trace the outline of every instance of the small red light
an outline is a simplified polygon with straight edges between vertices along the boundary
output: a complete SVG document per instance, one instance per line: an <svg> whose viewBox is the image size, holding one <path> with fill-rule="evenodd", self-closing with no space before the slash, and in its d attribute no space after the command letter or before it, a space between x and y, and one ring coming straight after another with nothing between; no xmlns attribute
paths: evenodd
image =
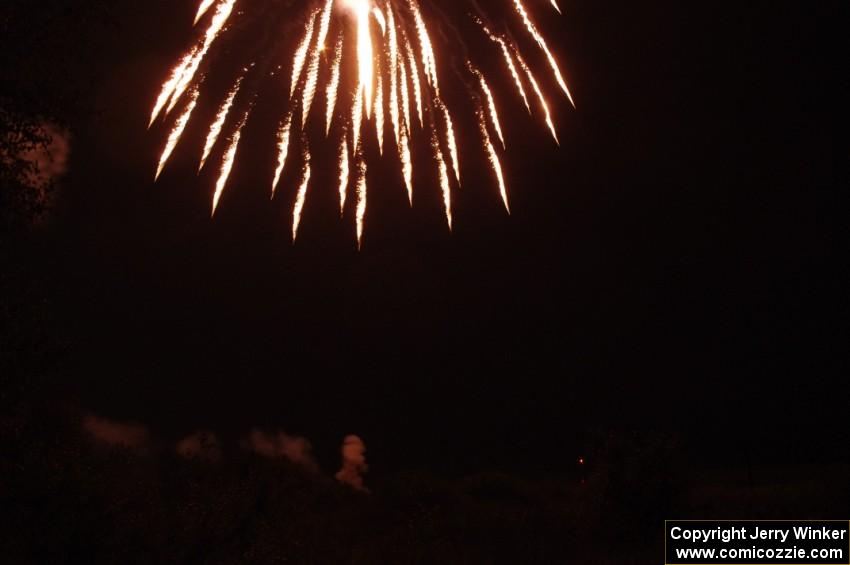
<svg viewBox="0 0 850 565"><path fill-rule="evenodd" d="M585 460L584 458L580 458L579 457L578 462L580 465L584 465L585 464Z"/></svg>

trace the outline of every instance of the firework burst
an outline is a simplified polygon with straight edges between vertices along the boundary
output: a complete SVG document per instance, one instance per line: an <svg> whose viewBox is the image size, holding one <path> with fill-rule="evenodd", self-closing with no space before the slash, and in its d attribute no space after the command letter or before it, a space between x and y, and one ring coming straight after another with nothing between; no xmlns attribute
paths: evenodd
<svg viewBox="0 0 850 565"><path fill-rule="evenodd" d="M257 47L258 59L234 75L220 77L231 85L225 95L212 103L219 109L206 127L206 139L200 155L198 172L218 153L221 158L211 200L211 212L215 214L238 155L243 130L261 95L281 102L275 141L276 159L269 167L272 199L279 193L294 146L300 148L302 163L292 202L292 239L296 241L315 169L337 170L340 213L344 217L350 188L354 198L354 222L358 248L362 243L367 212L367 139L377 140L379 158L395 160L411 207L414 201L414 143L428 148L431 158L417 166L433 166L449 230L453 225L452 190L461 186L461 151L456 135L457 110L441 92L441 80L455 92L465 92L480 149L491 166L499 197L509 214L510 205L500 154L508 146L497 100L500 81L516 90L504 104L519 102L532 115L538 114L557 143L557 131L543 88L556 87L572 103L573 99L557 61L535 21L535 11L560 9L556 0L502 0L491 8L500 19L500 25L474 0L467 0L464 15L487 48L475 62L454 21L435 0L303 0L301 10L285 9L271 1L201 0L193 20L200 36L169 73L154 103L149 124L168 119L179 106L155 170L158 179L207 92L219 95L212 87L205 88L208 76L216 76L221 44L245 40L235 30L249 28L252 22L278 20L298 24L294 35L290 24L275 36L291 36L296 45L288 55L279 41ZM310 155L310 144L320 143L307 132L312 119L320 120L322 133L335 148L336 162L324 167ZM521 45L532 46L550 78L547 84L541 83ZM268 77L283 77L289 84L269 86ZM529 101L527 86L538 100L533 108ZM458 45L450 45L453 30ZM261 36L251 38L261 45ZM447 42L452 52L442 49ZM217 151L221 139L224 147Z"/></svg>

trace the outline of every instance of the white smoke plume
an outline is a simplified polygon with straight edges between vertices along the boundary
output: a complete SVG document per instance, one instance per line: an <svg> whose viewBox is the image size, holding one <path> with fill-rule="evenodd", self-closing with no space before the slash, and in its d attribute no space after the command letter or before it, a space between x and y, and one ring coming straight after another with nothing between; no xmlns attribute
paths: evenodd
<svg viewBox="0 0 850 565"><path fill-rule="evenodd" d="M342 467L336 475L336 479L341 482L345 483L358 490L365 491L363 476L368 470L365 457L366 447L362 439L355 435L350 435L345 438L341 451L342 459Z"/></svg>
<svg viewBox="0 0 850 565"><path fill-rule="evenodd" d="M270 459L286 459L294 463L298 464L311 471L318 471L318 466L313 456L311 442L305 438L297 436L291 436L281 431L274 433L267 433L255 428L243 442L243 447L263 457Z"/></svg>
<svg viewBox="0 0 850 565"><path fill-rule="evenodd" d="M198 431L179 441L175 448L177 455L183 459L210 462L217 462L221 460L222 456L221 444L216 435L211 432L205 431Z"/></svg>

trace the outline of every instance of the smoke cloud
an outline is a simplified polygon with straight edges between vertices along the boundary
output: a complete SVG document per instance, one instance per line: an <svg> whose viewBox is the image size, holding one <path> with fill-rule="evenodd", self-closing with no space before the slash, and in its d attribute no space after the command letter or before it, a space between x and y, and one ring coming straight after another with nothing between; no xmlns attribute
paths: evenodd
<svg viewBox="0 0 850 565"><path fill-rule="evenodd" d="M342 467L336 475L336 479L341 482L345 483L358 490L365 491L363 476L368 470L365 457L366 447L362 439L355 435L350 435L345 438L341 451L342 457Z"/></svg>
<svg viewBox="0 0 850 565"><path fill-rule="evenodd" d="M255 428L240 442L243 449L270 460L287 460L313 473L320 474L320 469L314 457L311 442L304 437L290 435L280 430L270 432ZM148 429L143 425L132 422L119 422L89 414L82 420L82 427L95 444L112 448L130 449L151 454L156 446ZM364 475L368 470L365 454L366 447L362 439L355 435L348 435L344 440L341 450L342 466L335 476L336 480L360 491L368 492L364 485ZM184 437L170 447L180 459L211 463L220 462L223 458L222 442L213 432L200 430ZM165 444L157 442L161 447Z"/></svg>
<svg viewBox="0 0 850 565"><path fill-rule="evenodd" d="M140 424L115 422L88 414L83 421L83 428L95 442L111 447L120 447L132 449L143 449L150 446L150 435L147 429Z"/></svg>
<svg viewBox="0 0 850 565"><path fill-rule="evenodd" d="M221 445L216 435L211 432L205 431L198 431L178 441L175 450L178 456L187 460L194 460L210 462L217 462L221 460L222 456Z"/></svg>
<svg viewBox="0 0 850 565"><path fill-rule="evenodd" d="M312 471L318 471L318 466L313 456L311 442L305 438L298 436L291 436L281 431L269 434L255 428L243 442L245 448L263 457L270 459L285 459L302 466Z"/></svg>

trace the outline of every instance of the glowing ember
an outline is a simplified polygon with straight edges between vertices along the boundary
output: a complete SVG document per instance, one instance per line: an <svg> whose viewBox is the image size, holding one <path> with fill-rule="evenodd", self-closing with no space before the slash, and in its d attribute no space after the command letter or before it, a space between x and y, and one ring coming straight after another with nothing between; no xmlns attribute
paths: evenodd
<svg viewBox="0 0 850 565"><path fill-rule="evenodd" d="M219 76L218 58L225 49L211 49L217 41L222 45L244 37L254 18L278 16L274 2L264 8L242 0L200 0L193 23L206 26L169 73L153 105L148 128L179 105L183 108L169 126L167 139L155 171L158 179L187 129L199 100L213 84L232 84L226 94L215 93L216 114L209 123L198 170L202 170L222 138L229 132L213 194L212 211L214 215L233 169L243 130L251 111L245 105L265 94L281 103L276 139L276 159L270 170L272 198L281 184L290 152L302 150L304 161L292 204L292 239L296 241L306 206L313 172L321 170L321 155L310 124L318 121L336 152L340 215L344 215L350 183L356 200L354 218L358 248L362 245L367 211L367 160L379 155L397 166L411 207L414 199L414 154L427 147L432 158L417 160L434 167L449 230L453 227L452 187L461 185L461 145L464 125L476 123L482 143L474 149L485 153L506 210L511 213L502 164L493 139L505 149L506 139L493 86L500 83L484 73L480 64L497 56L505 62L502 68L529 114L532 110L526 90L528 84L538 100L542 120L557 143L558 137L545 91L555 86L574 102L554 56L535 23L534 15L522 0L507 1L501 7L488 3L486 15L478 3L468 0L471 29L485 49L481 54L461 43L468 33L454 33L458 46L451 45L450 32L459 30L458 22L448 21L435 0L303 0L301 10L285 16L298 26L295 49L288 54L270 47L267 61L241 69L239 76ZM548 80L532 68L513 37L518 31L531 36L548 64ZM289 84L266 93L270 81L260 74L287 64ZM452 102L465 99L474 108L473 123ZM455 67L456 54L445 51L456 47L470 61ZM326 104L322 112L310 112L321 96ZM391 139L397 151L384 151L384 139ZM520 107L517 98L503 99L498 102ZM557 0L550 0L548 9L561 10ZM289 37L291 29L282 29L278 37ZM441 97L440 79L446 88L446 98ZM317 148L315 157L310 153L309 144ZM546 3L540 2L531 7L542 8ZM267 34L257 34L256 42Z"/></svg>

